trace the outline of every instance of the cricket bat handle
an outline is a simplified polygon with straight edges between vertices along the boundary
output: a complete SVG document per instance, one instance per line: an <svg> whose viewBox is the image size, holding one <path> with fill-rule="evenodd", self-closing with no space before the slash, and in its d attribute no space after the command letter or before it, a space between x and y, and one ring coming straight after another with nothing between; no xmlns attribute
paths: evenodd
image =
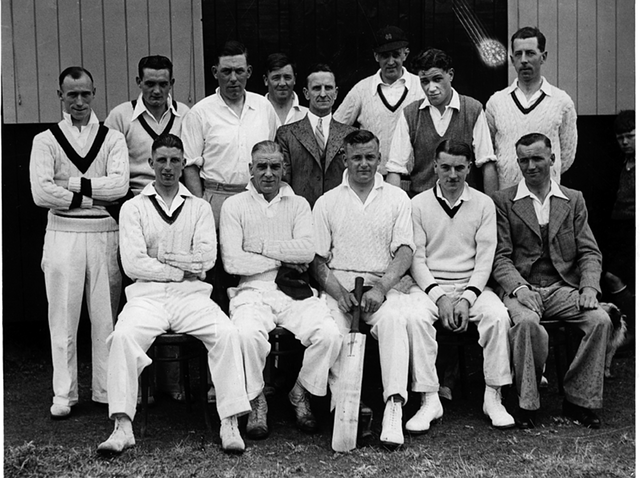
<svg viewBox="0 0 640 478"><path fill-rule="evenodd" d="M356 297L357 305L352 315L351 332L359 332L359 325L361 314L361 302L363 294L364 278L358 275L355 280L354 296Z"/></svg>

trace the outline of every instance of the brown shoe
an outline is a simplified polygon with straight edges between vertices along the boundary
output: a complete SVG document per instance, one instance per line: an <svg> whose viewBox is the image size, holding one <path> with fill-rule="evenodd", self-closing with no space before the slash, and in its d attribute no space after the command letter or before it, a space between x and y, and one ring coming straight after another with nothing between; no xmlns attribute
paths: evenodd
<svg viewBox="0 0 640 478"><path fill-rule="evenodd" d="M296 426L302 431L308 433L314 433L317 429L317 422L311 410L308 396L309 393L297 380L296 383L288 395L289 401L293 405L296 418Z"/></svg>

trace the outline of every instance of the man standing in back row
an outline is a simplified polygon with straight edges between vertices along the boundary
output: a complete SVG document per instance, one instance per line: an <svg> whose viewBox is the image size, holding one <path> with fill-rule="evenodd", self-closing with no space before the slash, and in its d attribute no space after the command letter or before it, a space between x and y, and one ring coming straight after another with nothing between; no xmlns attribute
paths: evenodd
<svg viewBox="0 0 640 478"><path fill-rule="evenodd" d="M332 118L332 108L338 93L334 74L327 64L319 64L312 67L307 78L307 84L303 91L309 103L309 110L306 117L297 122L280 127L277 132L276 140L282 149L285 166L283 180L290 184L296 194L304 197L312 207L320 196L340 183L344 169L342 143L345 136L356 129L338 122Z"/></svg>
<svg viewBox="0 0 640 478"><path fill-rule="evenodd" d="M515 151L513 146L519 138L528 133L537 132L544 134L551 140L553 153L556 159L552 167L551 176L555 182L560 183L560 175L570 168L575 158L577 143L577 117L573 102L567 93L551 85L541 74L541 69L547 58L546 39L537 27L525 27L518 30L511 38L511 61L517 74L517 79L508 87L493 94L486 104L487 119L497 159L498 181L497 189L504 189L518 184L522 176L518 167ZM485 193L492 194L494 189L485 186Z"/></svg>
<svg viewBox="0 0 640 478"><path fill-rule="evenodd" d="M278 126L295 122L304 118L307 114L308 108L300 105L298 97L294 90L297 78L296 66L289 58L288 56L282 53L273 53L267 57L263 79L268 91L266 97L272 105L278 117Z"/></svg>
<svg viewBox="0 0 640 478"><path fill-rule="evenodd" d="M380 173L386 176L386 167L393 134L404 107L417 100L424 98L424 93L420 85L420 79L414 74L408 72L404 65L409 54L409 42L404 32L396 26L387 26L376 32L373 55L380 68L375 74L358 82L349 92L334 114L335 120L348 125L358 124L360 128L371 131L380 139L381 153Z"/></svg>

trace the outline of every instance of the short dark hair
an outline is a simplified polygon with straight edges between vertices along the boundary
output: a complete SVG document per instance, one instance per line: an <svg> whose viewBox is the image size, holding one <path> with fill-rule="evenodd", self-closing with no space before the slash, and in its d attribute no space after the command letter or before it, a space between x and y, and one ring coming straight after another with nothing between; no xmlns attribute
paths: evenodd
<svg viewBox="0 0 640 478"><path fill-rule="evenodd" d="M138 64L138 77L142 80L144 73L144 69L160 70L167 69L169 72L171 78L173 78L173 65L170 59L164 56L160 55L154 55L152 56L148 56L141 58Z"/></svg>
<svg viewBox="0 0 640 478"><path fill-rule="evenodd" d="M616 135L621 134L627 133L631 131L635 130L635 110L621 110L614 120L614 130Z"/></svg>
<svg viewBox="0 0 640 478"><path fill-rule="evenodd" d="M511 47L513 52L514 39L525 39L534 37L537 38L538 49L542 52L544 52L546 48L546 38L542 32L536 27L531 26L527 26L521 28L514 33L511 38Z"/></svg>
<svg viewBox="0 0 640 478"><path fill-rule="evenodd" d="M343 146L344 150L346 151L347 146L352 146L358 144L366 144L372 141L375 141L379 148L380 143L378 137L374 134L367 130L361 129L352 132L345 136L343 140Z"/></svg>
<svg viewBox="0 0 640 478"><path fill-rule="evenodd" d="M411 61L411 68L416 75L420 71L426 71L432 68L439 68L446 72L453 68L453 59L448 54L441 50L433 48L429 48L422 51Z"/></svg>
<svg viewBox="0 0 640 478"><path fill-rule="evenodd" d="M183 152L184 152L184 148L181 139L177 136L170 133L159 135L153 142L152 145L152 153L161 147L176 148Z"/></svg>
<svg viewBox="0 0 640 478"><path fill-rule="evenodd" d="M248 59L249 55L248 50L245 45L238 41L234 40L231 40L226 42L218 49L216 57L216 65L219 64L221 57L230 56L244 55L248 64Z"/></svg>
<svg viewBox="0 0 640 478"><path fill-rule="evenodd" d="M523 136L515 143L516 150L520 145L525 146L529 146L542 140L547 148L552 149L552 145L550 140L545 134L539 133L533 132L535 133L530 133Z"/></svg>
<svg viewBox="0 0 640 478"><path fill-rule="evenodd" d="M473 159L473 153L471 147L468 143L452 139L445 139L439 143L435 151L435 159L437 160L440 153L444 153L449 154L455 156L464 156L470 163Z"/></svg>
<svg viewBox="0 0 640 478"><path fill-rule="evenodd" d="M282 53L271 53L267 58L264 65L264 73L266 77L270 72L283 68L288 65L291 65L295 76L297 70L296 65L286 54Z"/></svg>
<svg viewBox="0 0 640 478"><path fill-rule="evenodd" d="M92 76L90 72L84 68L80 66L71 66L62 71L59 76L59 87L61 88L65 78L69 76L75 80L80 79L83 75L87 75L90 79L93 84L93 80L94 81Z"/></svg>
<svg viewBox="0 0 640 478"><path fill-rule="evenodd" d="M309 78L313 73L320 72L327 72L333 74L335 79L335 75L331 68L326 64L322 63L319 63L314 65L308 70L306 78L306 83L308 87Z"/></svg>

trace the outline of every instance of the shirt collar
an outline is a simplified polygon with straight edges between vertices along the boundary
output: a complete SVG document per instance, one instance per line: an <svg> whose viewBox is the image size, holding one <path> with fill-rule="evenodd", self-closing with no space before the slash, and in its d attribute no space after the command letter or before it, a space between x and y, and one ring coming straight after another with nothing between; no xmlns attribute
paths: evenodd
<svg viewBox="0 0 640 478"><path fill-rule="evenodd" d="M318 122L319 118L318 116L314 114L309 110L307 113L307 115L312 127L314 130ZM323 123L323 128L326 123L325 122L325 121L330 122L332 118L332 113L330 113L326 116L322 117Z"/></svg>
<svg viewBox="0 0 640 478"><path fill-rule="evenodd" d="M146 185L140 193L142 195L150 196L159 195L154 186L155 180ZM181 182L178 187L179 187L177 195L185 197L194 196Z"/></svg>
<svg viewBox="0 0 640 478"><path fill-rule="evenodd" d="M542 82L540 87L540 91L544 92L548 96L552 96L553 92L550 84L543 75L542 77ZM511 93L519 89L517 77L512 83L512 84L507 87L507 93Z"/></svg>
<svg viewBox="0 0 640 478"><path fill-rule="evenodd" d="M384 178L380 173L376 172L374 179L374 183L373 190L378 189L384 187ZM343 172L343 178L340 187L345 187L351 189L348 179L348 171L346 168Z"/></svg>
<svg viewBox="0 0 640 478"><path fill-rule="evenodd" d="M471 199L471 195L468 184L465 182L462 194L460 196L452 206L442 192L441 187L439 179L436 184L436 196L445 201L452 207L454 207L461 202L465 201L469 201Z"/></svg>
<svg viewBox="0 0 640 478"><path fill-rule="evenodd" d="M293 93L292 99L293 97L292 107L293 109L300 110L299 98L295 91ZM266 99L269 99L269 93L266 93L265 96Z"/></svg>
<svg viewBox="0 0 640 478"><path fill-rule="evenodd" d="M137 118L145 112L151 116L153 116L149 111L144 103L142 93L140 93L138 97L136 102L136 106L133 111L131 121L135 120ZM177 110L173 105L173 99L169 93L167 100L169 107L167 111L171 111L175 116L180 116L177 111Z"/></svg>
<svg viewBox="0 0 640 478"><path fill-rule="evenodd" d="M402 73L400 77L394 83L390 84L386 84L382 79L381 72L380 68L374 76L374 80L372 83L371 95L377 95L377 89L380 84L384 86L391 87L399 83L404 84L410 89L411 83L410 85L411 78L408 72L405 67L402 67Z"/></svg>
<svg viewBox="0 0 640 478"><path fill-rule="evenodd" d="M279 192L273 200L267 203L267 202L263 195L257 191L252 181L247 184L247 189L253 197L259 201L264 202L268 204L272 204L278 200L285 197L295 196L295 193L289 184L282 182L280 184Z"/></svg>
<svg viewBox="0 0 640 478"><path fill-rule="evenodd" d="M243 109L246 107L253 110L257 109L256 101L256 97L261 97L258 95L253 95L249 94L249 92L245 90L245 97ZM215 94L218 100L222 105L227 106L225 102L220 93L220 87L216 87Z"/></svg>
<svg viewBox="0 0 640 478"><path fill-rule="evenodd" d="M445 112L447 108L452 108L460 111L460 97L456 90L452 87L452 96L449 104L445 108ZM422 103L419 107L419 109L423 109L432 106L426 96Z"/></svg>
<svg viewBox="0 0 640 478"><path fill-rule="evenodd" d="M83 126L83 128L92 124L99 124L99 121L94 111L92 109L89 120L86 126ZM63 119L68 125L69 126L73 126L71 115L68 113L63 111Z"/></svg>
<svg viewBox="0 0 640 478"><path fill-rule="evenodd" d="M518 184L517 190L515 195L514 200L515 201L528 197L537 199L535 195L530 191L526 185L526 181L523 177ZM547 197L554 196L567 200L569 200L567 196L562 192L558 184L554 180L550 179L551 183L551 188L549 193Z"/></svg>

